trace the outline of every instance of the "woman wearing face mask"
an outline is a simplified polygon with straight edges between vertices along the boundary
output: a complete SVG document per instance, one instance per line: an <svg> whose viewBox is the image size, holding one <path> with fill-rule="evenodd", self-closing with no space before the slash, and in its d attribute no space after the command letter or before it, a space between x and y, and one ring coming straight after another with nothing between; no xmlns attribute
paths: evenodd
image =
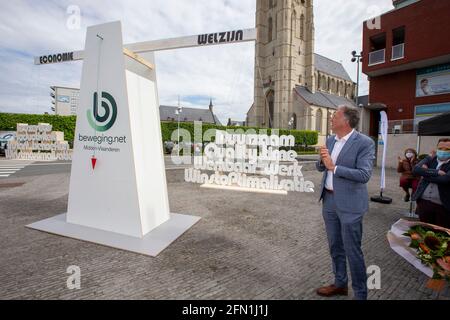
<svg viewBox="0 0 450 320"><path fill-rule="evenodd" d="M413 194L416 190L419 182L420 177L414 176L412 172L415 165L419 162L417 158L417 152L411 148L406 149L404 154L405 158L398 157L399 162L398 165L397 172L401 173L400 182L400 186L405 192L404 201L407 202L410 200L410 196L409 189L411 188Z"/></svg>

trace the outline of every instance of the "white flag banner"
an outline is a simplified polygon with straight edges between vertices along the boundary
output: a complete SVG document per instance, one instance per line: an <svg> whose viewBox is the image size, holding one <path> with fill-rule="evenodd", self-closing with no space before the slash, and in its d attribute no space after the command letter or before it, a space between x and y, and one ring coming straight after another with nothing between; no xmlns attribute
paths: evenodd
<svg viewBox="0 0 450 320"><path fill-rule="evenodd" d="M381 111L380 114L381 119L380 122L380 133L382 138L383 144L383 151L381 169L381 179L380 184L381 190L382 192L385 188L385 164L387 148L387 140L388 124L388 120L387 115L385 111Z"/></svg>

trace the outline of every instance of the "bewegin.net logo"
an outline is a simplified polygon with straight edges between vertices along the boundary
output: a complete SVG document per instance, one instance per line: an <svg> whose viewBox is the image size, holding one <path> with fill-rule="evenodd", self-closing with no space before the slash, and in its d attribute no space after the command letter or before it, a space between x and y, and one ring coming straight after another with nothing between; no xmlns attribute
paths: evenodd
<svg viewBox="0 0 450 320"><path fill-rule="evenodd" d="M89 125L97 132L104 132L110 129L115 123L117 119L118 109L117 104L113 96L109 92L101 91L101 109L99 108L98 93L94 91L92 109L88 109L86 114ZM95 145L85 145L83 149L90 150L108 151L119 152L120 148L102 147L101 145L105 143L111 146L113 143L121 144L126 143L126 136L110 136L103 134L87 135L78 134L78 140L82 142L90 142ZM97 143L99 146L95 146Z"/></svg>
<svg viewBox="0 0 450 320"><path fill-rule="evenodd" d="M106 131L112 127L116 120L117 116L117 105L115 100L109 92L102 91L102 100L101 105L104 110L104 114L102 115L99 114L98 101L98 93L94 91L93 100L93 109L87 109L87 118L89 123L91 127L97 131L102 132ZM109 104L105 101L106 99L109 103Z"/></svg>

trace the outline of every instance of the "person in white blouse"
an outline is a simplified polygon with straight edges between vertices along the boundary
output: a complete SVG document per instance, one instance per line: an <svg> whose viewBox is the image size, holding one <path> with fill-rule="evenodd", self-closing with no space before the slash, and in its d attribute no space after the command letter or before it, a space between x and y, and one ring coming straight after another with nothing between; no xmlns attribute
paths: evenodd
<svg viewBox="0 0 450 320"><path fill-rule="evenodd" d="M329 297L337 295L348 295L348 280L346 264L348 258L350 268L352 283L355 299L362 300L367 299L367 276L363 253L361 249L362 231L362 219L368 208L368 197L367 184L371 176L375 157L375 145L372 139L356 131L359 121L359 110L348 106L339 106L331 121L331 127L335 134L327 139L326 146L320 147L320 159L316 165L318 170L324 173L320 193L320 200L323 200L323 207L322 211L333 265L335 280L333 284L317 289L317 295Z"/></svg>

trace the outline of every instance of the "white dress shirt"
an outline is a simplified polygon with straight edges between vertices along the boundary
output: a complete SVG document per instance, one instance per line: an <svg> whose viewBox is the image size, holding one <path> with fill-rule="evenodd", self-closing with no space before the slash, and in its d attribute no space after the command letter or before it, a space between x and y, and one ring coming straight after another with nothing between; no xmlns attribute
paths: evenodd
<svg viewBox="0 0 450 320"><path fill-rule="evenodd" d="M346 142L354 132L354 128L350 133L343 137L339 139L336 134L335 138L336 142L335 143L332 151L331 156L332 159L334 164L336 164L337 159ZM330 170L328 170L326 179L325 184L325 188L329 190L334 190L333 187L333 176L336 171L337 165L334 170L334 172Z"/></svg>

